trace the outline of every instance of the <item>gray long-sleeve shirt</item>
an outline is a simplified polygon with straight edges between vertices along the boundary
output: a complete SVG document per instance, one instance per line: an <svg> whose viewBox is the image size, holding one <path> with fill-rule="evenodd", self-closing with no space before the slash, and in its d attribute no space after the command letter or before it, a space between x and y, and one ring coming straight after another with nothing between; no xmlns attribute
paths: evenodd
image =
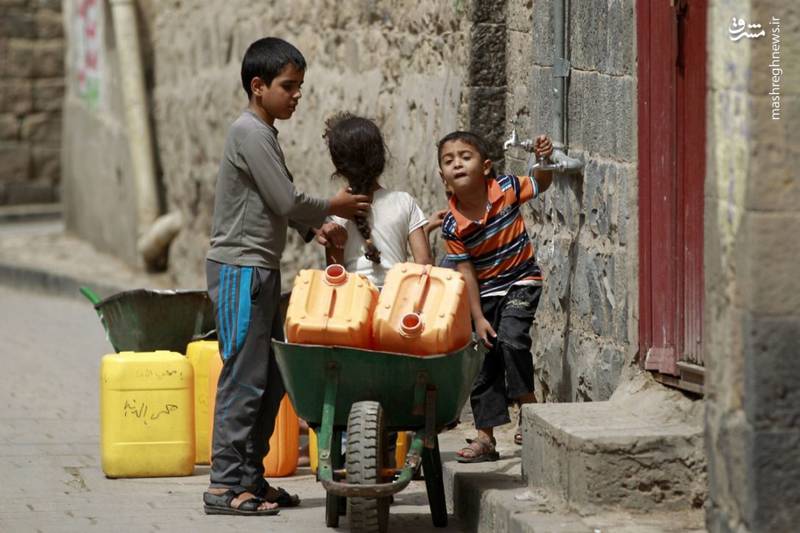
<svg viewBox="0 0 800 533"><path fill-rule="evenodd" d="M233 265L279 269L281 256L286 242L287 227L291 226L305 236L311 227L320 227L330 207L326 200L311 197L296 190L292 177L285 164L284 156L277 139L278 131L249 110L245 110L231 126L226 142L217 180L210 248L207 256L210 260Z"/></svg>

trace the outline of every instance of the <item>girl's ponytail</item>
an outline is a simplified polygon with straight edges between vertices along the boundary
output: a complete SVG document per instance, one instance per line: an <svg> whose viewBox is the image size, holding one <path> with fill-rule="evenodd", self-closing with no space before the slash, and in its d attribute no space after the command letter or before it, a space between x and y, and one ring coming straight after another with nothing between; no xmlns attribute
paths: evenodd
<svg viewBox="0 0 800 533"><path fill-rule="evenodd" d="M346 113L342 113L334 116L326 121L326 129L324 134L336 171L333 176L343 176L348 182L352 193L368 195L375 190L378 178L384 170L386 155L386 149L380 129L371 120ZM365 257L375 263L380 263L381 254L371 239L371 228L367 217L356 216L354 219L356 227L366 243Z"/></svg>

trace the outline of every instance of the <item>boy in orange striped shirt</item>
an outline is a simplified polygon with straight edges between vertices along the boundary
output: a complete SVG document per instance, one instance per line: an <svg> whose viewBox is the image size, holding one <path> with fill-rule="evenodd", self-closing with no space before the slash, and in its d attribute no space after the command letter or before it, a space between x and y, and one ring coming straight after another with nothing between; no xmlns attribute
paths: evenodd
<svg viewBox="0 0 800 533"><path fill-rule="evenodd" d="M446 259L453 262L465 277L475 332L491 350L487 353L481 370L473 386L471 401L478 436L458 453L460 462L494 461L499 458L493 433L494 427L510 422L507 408L510 400L521 404L534 402L530 329L541 292L542 279L520 210L522 204L544 192L552 183L552 171L536 172L535 177L495 176L483 139L473 133L458 131L445 136L438 144L438 161L442 178L453 193L449 201L449 211L442 222L442 233L448 253ZM552 153L552 144L546 136L539 136L535 143L536 156L547 157ZM518 428L514 441L521 445L521 434Z"/></svg>

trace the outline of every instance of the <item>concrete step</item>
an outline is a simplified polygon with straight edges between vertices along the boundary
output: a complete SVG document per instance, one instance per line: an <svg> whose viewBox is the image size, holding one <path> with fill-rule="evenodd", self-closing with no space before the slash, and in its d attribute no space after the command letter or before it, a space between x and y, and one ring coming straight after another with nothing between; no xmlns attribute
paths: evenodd
<svg viewBox="0 0 800 533"><path fill-rule="evenodd" d="M463 433L449 432L440 435L448 510L456 516L467 531L483 533L596 533L609 531L627 533L679 533L704 531L702 511L632 513L613 509L577 509L553 492L529 487L522 476L520 450L512 444L500 445L501 461L468 465L456 463L454 451L463 445Z"/></svg>
<svg viewBox="0 0 800 533"><path fill-rule="evenodd" d="M648 409L646 403L606 401L602 402L528 405L523 408L523 443L522 464L531 489L541 489L556 494L571 507L585 510L614 508L638 511L682 511L702 508L706 492L703 427L684 418L665 416L663 409Z"/></svg>

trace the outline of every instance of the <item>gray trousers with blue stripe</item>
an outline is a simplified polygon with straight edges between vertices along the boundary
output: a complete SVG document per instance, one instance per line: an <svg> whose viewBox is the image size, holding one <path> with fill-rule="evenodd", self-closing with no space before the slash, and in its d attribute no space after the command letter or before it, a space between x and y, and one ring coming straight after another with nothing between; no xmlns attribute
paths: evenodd
<svg viewBox="0 0 800 533"><path fill-rule="evenodd" d="M220 351L223 364L218 384L214 418L210 488L229 488L236 493L258 490L265 485L263 459L269 451L268 441L273 431L280 402L285 392L284 385L270 343L271 338L283 340L283 318L279 310L280 298L280 271L253 267L243 267L223 264L207 260L206 269L209 296L214 304Z"/></svg>

